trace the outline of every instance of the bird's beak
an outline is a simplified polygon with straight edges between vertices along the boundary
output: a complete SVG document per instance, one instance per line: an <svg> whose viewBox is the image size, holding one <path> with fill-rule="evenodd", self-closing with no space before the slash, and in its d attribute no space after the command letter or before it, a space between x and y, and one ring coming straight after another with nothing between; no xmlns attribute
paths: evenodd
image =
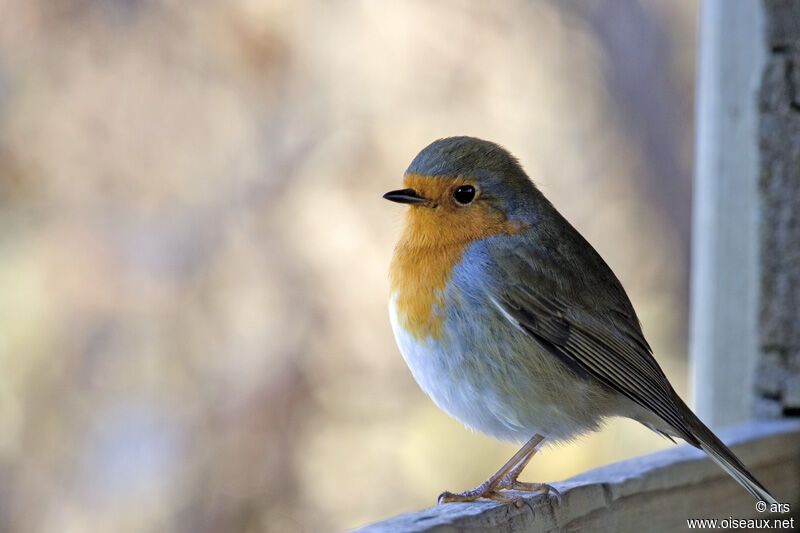
<svg viewBox="0 0 800 533"><path fill-rule="evenodd" d="M383 195L383 198L394 202L417 205L426 204L430 201L427 199L421 196L412 188L407 188L388 192Z"/></svg>

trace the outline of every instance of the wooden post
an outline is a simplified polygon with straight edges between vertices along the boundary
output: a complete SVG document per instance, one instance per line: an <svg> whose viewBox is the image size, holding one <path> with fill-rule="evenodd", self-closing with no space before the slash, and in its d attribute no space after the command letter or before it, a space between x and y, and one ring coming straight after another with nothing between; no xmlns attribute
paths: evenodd
<svg viewBox="0 0 800 533"><path fill-rule="evenodd" d="M697 414L714 428L727 425L752 417L780 417L800 414L800 3L786 0L712 0L702 3L696 115L697 123L690 342L692 391Z"/></svg>
<svg viewBox="0 0 800 533"><path fill-rule="evenodd" d="M758 84L764 61L762 4L759 0L730 1L710 0L701 4L696 112L696 133L690 328L691 388L695 412L714 429L750 418L754 401L753 387L758 347L758 203L757 199L758 167Z"/></svg>
<svg viewBox="0 0 800 533"><path fill-rule="evenodd" d="M762 45L767 51L759 95L759 156L760 264L759 335L759 357L756 375L756 414L771 417L800 415L800 2L783 0L764 0L765 28Z"/></svg>

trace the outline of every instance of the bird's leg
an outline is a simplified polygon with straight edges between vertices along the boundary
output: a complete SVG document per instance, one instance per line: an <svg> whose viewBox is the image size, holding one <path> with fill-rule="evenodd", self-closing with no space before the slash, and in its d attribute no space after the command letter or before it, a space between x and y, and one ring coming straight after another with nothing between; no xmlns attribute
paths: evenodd
<svg viewBox="0 0 800 533"><path fill-rule="evenodd" d="M514 498L505 497L498 492L503 489L510 489L535 492L552 493L559 497L559 493L549 485L537 483L528 483L517 481L517 478L536 452L539 444L544 440L543 436L536 434L502 467L486 481L473 489L457 494L446 491L439 495L437 503L442 503L458 501L465 502L474 501L481 497L514 504L518 506L522 505L522 499L518 497Z"/></svg>
<svg viewBox="0 0 800 533"><path fill-rule="evenodd" d="M528 455L520 461L518 465L508 472L505 477L501 479L496 488L497 489L507 489L534 492L540 492L544 494L552 494L560 504L561 498L560 494L556 489L549 485L544 483L534 483L518 481L518 477L538 450L535 446ZM539 437L538 435L533 438Z"/></svg>
<svg viewBox="0 0 800 533"><path fill-rule="evenodd" d="M541 439L520 462L503 477L502 481L510 483L511 482L515 482L524 469L538 450L537 445L544 439ZM541 436L537 435L533 438L539 437Z"/></svg>

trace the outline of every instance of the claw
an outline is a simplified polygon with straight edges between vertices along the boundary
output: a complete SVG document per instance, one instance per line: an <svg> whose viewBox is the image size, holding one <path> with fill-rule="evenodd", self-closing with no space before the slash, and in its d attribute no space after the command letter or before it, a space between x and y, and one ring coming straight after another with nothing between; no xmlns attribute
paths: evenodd
<svg viewBox="0 0 800 533"><path fill-rule="evenodd" d="M547 493L553 497L554 497L555 501L557 505L561 505L562 501L562 498L560 492L551 486L549 492Z"/></svg>

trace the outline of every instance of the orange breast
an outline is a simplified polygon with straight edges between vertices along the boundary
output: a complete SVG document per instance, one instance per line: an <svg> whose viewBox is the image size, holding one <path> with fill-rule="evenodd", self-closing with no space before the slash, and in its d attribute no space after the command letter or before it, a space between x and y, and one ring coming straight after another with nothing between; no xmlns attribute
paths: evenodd
<svg viewBox="0 0 800 533"><path fill-rule="evenodd" d="M493 235L518 233L525 229L525 224L508 221L504 214L478 198L469 206L458 206L452 199L452 189L471 180L407 174L405 178L405 186L413 188L424 197L434 200L438 207L410 206L406 210L402 234L395 249L389 272L390 290L396 297L395 303L399 324L416 339L423 340L429 337L436 340L441 339L443 322L446 315L444 304L444 289L450 279L453 267L460 261L467 246L473 241Z"/></svg>

